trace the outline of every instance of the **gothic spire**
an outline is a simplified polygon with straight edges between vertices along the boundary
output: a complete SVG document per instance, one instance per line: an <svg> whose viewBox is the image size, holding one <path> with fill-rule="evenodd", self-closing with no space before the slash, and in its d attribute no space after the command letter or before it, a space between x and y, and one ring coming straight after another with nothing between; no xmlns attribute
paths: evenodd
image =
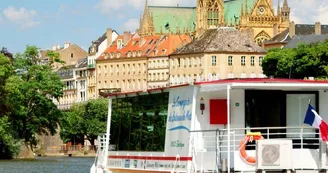
<svg viewBox="0 0 328 173"><path fill-rule="evenodd" d="M283 7L288 7L288 3L287 0L284 0Z"/></svg>
<svg viewBox="0 0 328 173"><path fill-rule="evenodd" d="M245 5L245 15L248 15L248 4L247 0L246 0Z"/></svg>
<svg viewBox="0 0 328 173"><path fill-rule="evenodd" d="M242 3L241 6L241 16L244 16L244 7Z"/></svg>
<svg viewBox="0 0 328 173"><path fill-rule="evenodd" d="M280 6L280 0L278 0L277 14L278 15L280 15L281 12L280 9L281 11Z"/></svg>

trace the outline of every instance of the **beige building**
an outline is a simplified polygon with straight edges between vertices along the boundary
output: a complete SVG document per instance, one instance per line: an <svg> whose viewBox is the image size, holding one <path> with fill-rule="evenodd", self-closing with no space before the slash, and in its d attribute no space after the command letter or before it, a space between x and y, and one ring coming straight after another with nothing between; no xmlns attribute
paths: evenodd
<svg viewBox="0 0 328 173"><path fill-rule="evenodd" d="M261 65L263 58L266 54L265 50L256 44L250 39L235 28L222 27L224 28L212 29L207 30L202 36L176 51L170 55L170 81L171 85L177 85L194 82L210 81L215 80L231 78L258 78L264 77Z"/></svg>
<svg viewBox="0 0 328 173"><path fill-rule="evenodd" d="M60 110L65 110L69 109L72 104L82 99L79 94L80 94L80 90L77 89L78 85L82 79L77 79L76 74L79 78L80 71L76 72L76 68L81 70L85 68L87 64L86 60L88 53L76 44L72 44L67 41L62 48L60 45L54 45L51 50L40 50L42 64L43 63L49 63L50 60L46 53L50 51L57 52L60 54L60 59L66 64L54 63L53 66L53 70L57 72L61 77L65 85L63 89L63 97L59 98L59 102L55 99L54 102Z"/></svg>
<svg viewBox="0 0 328 173"><path fill-rule="evenodd" d="M169 57L168 59L169 54L176 50L176 48L182 47L191 41L191 38L187 35L169 35L167 36L163 35L160 40L160 41L153 52L153 53L149 54L148 63L148 72L147 89L151 89L167 87L170 85L169 82L170 75L169 62Z"/></svg>
<svg viewBox="0 0 328 173"><path fill-rule="evenodd" d="M110 47L106 49L102 55L96 59L96 76L97 82L96 87L98 92L103 91L109 89L117 88L124 92L130 92L143 90L147 89L147 55L153 47L151 43L149 46L150 37L144 38L139 37L137 34L132 34L129 32L125 32L124 34L117 37L117 38Z"/></svg>
<svg viewBox="0 0 328 173"><path fill-rule="evenodd" d="M60 55L60 59L66 63L63 65L59 63L55 63L53 64L53 68L55 71L59 69L64 66L71 65L75 65L78 61L79 60L87 57L88 55L88 53L76 44L71 44L70 42L66 42L62 48L60 45L53 45L52 49L50 50L42 50L40 51L41 55L41 59L43 63L48 63L50 60L48 56L47 58L47 52L51 51L56 52L58 52Z"/></svg>
<svg viewBox="0 0 328 173"><path fill-rule="evenodd" d="M114 30L110 28L107 28L105 33L100 37L96 40L94 40L89 48L88 65L88 77L87 81L88 85L88 91L87 96L88 94L88 99L94 99L97 97L96 92L96 66L96 58L98 58L113 42L117 37L118 33Z"/></svg>
<svg viewBox="0 0 328 173"><path fill-rule="evenodd" d="M96 71L97 73L96 80L97 78L97 90L101 92L106 92L112 89L120 89L123 93L130 92L140 91L168 86L169 78L168 55L173 52L177 48L189 42L190 40L189 36L185 35L168 35L140 36L137 34L132 34L128 32L124 32L124 34L117 37L113 44L97 59Z"/></svg>

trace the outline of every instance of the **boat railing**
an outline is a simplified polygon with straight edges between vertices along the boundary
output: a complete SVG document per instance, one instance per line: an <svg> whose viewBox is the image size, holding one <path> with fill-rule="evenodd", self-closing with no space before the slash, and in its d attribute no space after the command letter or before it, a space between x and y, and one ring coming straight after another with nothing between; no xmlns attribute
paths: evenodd
<svg viewBox="0 0 328 173"><path fill-rule="evenodd" d="M234 153L239 150L239 144L241 140L243 140L247 132L260 132L264 139L289 139L293 141L293 149L318 149L320 145L320 135L319 131L311 127L261 127L257 128L234 128L230 129L230 146L228 146L228 129L205 130L191 131L190 134L194 139L193 147L196 153L196 157L204 157L195 159L201 160L201 163L197 163L198 167L200 166L201 172L205 164L207 158L203 156L212 154L216 157L215 166L215 170L218 171L226 168L222 167L222 162L226 163L229 157L231 161L231 168L233 168ZM255 141L247 145L247 150L254 150L256 145Z"/></svg>

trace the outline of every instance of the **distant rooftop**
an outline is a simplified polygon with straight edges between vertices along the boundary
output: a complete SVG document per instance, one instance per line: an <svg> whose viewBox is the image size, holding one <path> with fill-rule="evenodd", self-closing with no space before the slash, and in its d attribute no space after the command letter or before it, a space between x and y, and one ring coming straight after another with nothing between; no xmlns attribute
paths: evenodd
<svg viewBox="0 0 328 173"><path fill-rule="evenodd" d="M209 29L197 39L192 41L192 42L174 52L173 54L199 53L220 52L250 52L265 53L264 49L253 42L253 41L236 29L231 27L222 27L215 29Z"/></svg>
<svg viewBox="0 0 328 173"><path fill-rule="evenodd" d="M320 42L323 42L328 39L328 35L298 35L294 37L286 44L285 48L296 48L298 45L299 44L303 43L308 44Z"/></svg>

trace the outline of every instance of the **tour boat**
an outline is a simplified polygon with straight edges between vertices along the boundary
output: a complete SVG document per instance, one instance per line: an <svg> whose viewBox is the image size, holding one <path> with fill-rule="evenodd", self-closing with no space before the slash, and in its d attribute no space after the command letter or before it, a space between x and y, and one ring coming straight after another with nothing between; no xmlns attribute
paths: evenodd
<svg viewBox="0 0 328 173"><path fill-rule="evenodd" d="M186 85L129 93L108 94L109 102L107 131L105 135L98 137L99 145L95 162L90 171L91 173L108 172L232 172L280 171L313 172L325 171L328 167L328 161L326 157L326 144L322 142L319 130L303 123L309 104L313 106L323 119L328 121L328 81L283 79L265 78L263 79L230 79L214 81L193 83ZM167 121L166 122L165 147L164 152L146 152L110 151L110 126L112 110L111 102L118 97L135 97L141 94L154 94L164 92L169 92Z"/></svg>

